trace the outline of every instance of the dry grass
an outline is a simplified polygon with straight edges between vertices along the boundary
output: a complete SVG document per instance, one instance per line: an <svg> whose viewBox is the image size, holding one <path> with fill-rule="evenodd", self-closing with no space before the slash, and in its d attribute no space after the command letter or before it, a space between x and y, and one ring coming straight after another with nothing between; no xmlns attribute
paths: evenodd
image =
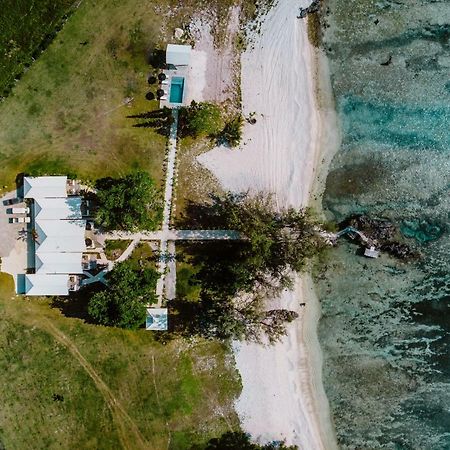
<svg viewBox="0 0 450 450"><path fill-rule="evenodd" d="M0 444L9 449L96 448L146 448L158 450L166 448L170 434L170 449L187 449L195 443L204 443L210 437L239 426L232 405L232 400L239 390L239 383L227 355L227 348L218 343L201 341L189 343L180 339L164 344L155 341L154 334L143 331L133 332L110 328L88 325L77 319L64 318L57 310L49 308L48 301L40 299L27 300L12 295L12 280L1 273L0 282L0 369L2 373L2 382L0 386Z"/></svg>

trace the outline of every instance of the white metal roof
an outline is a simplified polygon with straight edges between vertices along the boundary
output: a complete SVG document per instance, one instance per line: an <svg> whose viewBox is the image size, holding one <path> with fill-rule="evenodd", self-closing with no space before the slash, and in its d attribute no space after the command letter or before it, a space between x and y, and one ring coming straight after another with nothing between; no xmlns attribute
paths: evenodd
<svg viewBox="0 0 450 450"><path fill-rule="evenodd" d="M68 219L82 219L81 206L82 201L80 197L68 197L66 198L41 198L35 199L34 206L34 215L36 220Z"/></svg>
<svg viewBox="0 0 450 450"><path fill-rule="evenodd" d="M67 184L67 176L43 176L41 177L24 177L24 198L31 198L62 197L67 197L66 182Z"/></svg>
<svg viewBox="0 0 450 450"><path fill-rule="evenodd" d="M68 289L69 275L65 274L48 275L46 274L27 274L25 277L25 295L32 295L42 296L49 295L68 295L69 291Z"/></svg>
<svg viewBox="0 0 450 450"><path fill-rule="evenodd" d="M146 326L146 330L164 331L168 329L168 308L147 308Z"/></svg>
<svg viewBox="0 0 450 450"><path fill-rule="evenodd" d="M86 220L37 220L35 223L35 229L37 234L36 245L36 253L63 252L75 252L79 253L86 250L85 241L85 234Z"/></svg>
<svg viewBox="0 0 450 450"><path fill-rule="evenodd" d="M166 63L177 66L189 65L190 59L191 50L192 50L191 46L187 45L168 44L166 51Z"/></svg>
<svg viewBox="0 0 450 450"><path fill-rule="evenodd" d="M35 270L37 274L83 274L82 263L82 253L37 253L35 260Z"/></svg>

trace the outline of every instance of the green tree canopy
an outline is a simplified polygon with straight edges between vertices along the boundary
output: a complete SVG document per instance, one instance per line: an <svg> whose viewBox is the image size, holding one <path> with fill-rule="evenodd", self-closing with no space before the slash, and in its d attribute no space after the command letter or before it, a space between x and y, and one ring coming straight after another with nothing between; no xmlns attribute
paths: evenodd
<svg viewBox="0 0 450 450"><path fill-rule="evenodd" d="M146 306L156 302L156 285L158 277L158 273L152 268L137 269L131 261L125 261L117 264L111 272L107 275L108 287L102 291L96 293L90 298L88 306L88 314L98 323L104 325L135 329L140 327L145 323L146 311Z"/></svg>
<svg viewBox="0 0 450 450"><path fill-rule="evenodd" d="M220 107L213 103L204 102L198 103L193 101L190 106L186 107L180 109L179 124L179 128L182 135L189 135L194 137L205 136L215 137L224 129L224 122Z"/></svg>
<svg viewBox="0 0 450 450"><path fill-rule="evenodd" d="M282 289L292 286L292 271L301 271L305 266L307 260L322 249L324 243L316 231L316 223L308 211L288 209L277 212L271 198L262 196L251 198L247 196L228 194L222 197L214 198L212 203L207 205L192 204L188 207L186 221L196 228L210 228L235 230L241 233L242 241L237 241L204 243L196 248L193 260L198 269L196 276L200 289L199 304L184 304L179 300L177 308L187 308L186 314L197 319L189 324L190 330L205 335L258 341L261 337L261 332L265 332L272 343L285 334L285 324L297 318L297 312L282 308L267 310L266 298L277 296Z"/></svg>
<svg viewBox="0 0 450 450"><path fill-rule="evenodd" d="M106 229L120 229L129 231L142 230L155 230L162 218L162 201L160 193L149 174L145 172L136 172L119 179L105 178L97 181L96 185L97 191L98 209L96 215L96 222Z"/></svg>

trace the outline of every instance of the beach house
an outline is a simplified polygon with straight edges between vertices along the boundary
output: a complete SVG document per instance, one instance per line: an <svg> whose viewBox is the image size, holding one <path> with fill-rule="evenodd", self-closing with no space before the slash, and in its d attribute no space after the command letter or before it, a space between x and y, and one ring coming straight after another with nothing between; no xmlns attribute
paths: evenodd
<svg viewBox="0 0 450 450"><path fill-rule="evenodd" d="M86 223L83 199L75 194L74 183L65 176L46 176L42 177L24 177L23 184L23 197L29 201L31 218L30 225L32 238L28 245L29 259L28 270L24 277L24 285L20 287L26 295L68 295L70 291L77 290L79 286L79 278L83 273L82 260L83 254L86 250L85 237Z"/></svg>

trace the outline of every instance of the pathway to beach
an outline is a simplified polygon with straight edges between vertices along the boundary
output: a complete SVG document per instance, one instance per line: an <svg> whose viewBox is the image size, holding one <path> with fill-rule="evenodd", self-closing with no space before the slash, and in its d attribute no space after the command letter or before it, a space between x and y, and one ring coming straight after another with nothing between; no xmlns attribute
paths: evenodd
<svg viewBox="0 0 450 450"><path fill-rule="evenodd" d="M159 253L158 271L160 275L156 288L156 293L158 300L158 306L161 306L163 299L166 274L166 269L170 269L168 275L175 284L175 273L169 273L174 271L173 265L167 266L168 256L167 258L168 248L168 236L172 207L173 188L175 173L175 166L177 150L178 109L172 109L172 122L170 130L168 146L168 156L164 197L163 217Z"/></svg>
<svg viewBox="0 0 450 450"><path fill-rule="evenodd" d="M247 117L251 114L256 120L255 125L245 124L242 148L235 150L220 147L198 157L199 161L213 172L227 191L272 192L279 207L290 206L300 208L308 204L318 166L323 156L320 152L322 130L321 123L322 119L315 97L315 56L307 36L306 21L297 19L299 8L310 4L307 0L278 0L268 13L259 33L250 34L252 39L241 59L241 80L243 111ZM321 352L317 337L317 325L320 315L320 307L309 278L295 275L294 288L273 301L273 305L296 310L300 317L289 326L287 336L274 346L235 342L234 346L236 362L242 378L243 390L235 405L244 430L262 442L281 439L307 450L333 450L337 447L329 413L329 408L322 384ZM307 303L303 309L299 303Z"/></svg>

